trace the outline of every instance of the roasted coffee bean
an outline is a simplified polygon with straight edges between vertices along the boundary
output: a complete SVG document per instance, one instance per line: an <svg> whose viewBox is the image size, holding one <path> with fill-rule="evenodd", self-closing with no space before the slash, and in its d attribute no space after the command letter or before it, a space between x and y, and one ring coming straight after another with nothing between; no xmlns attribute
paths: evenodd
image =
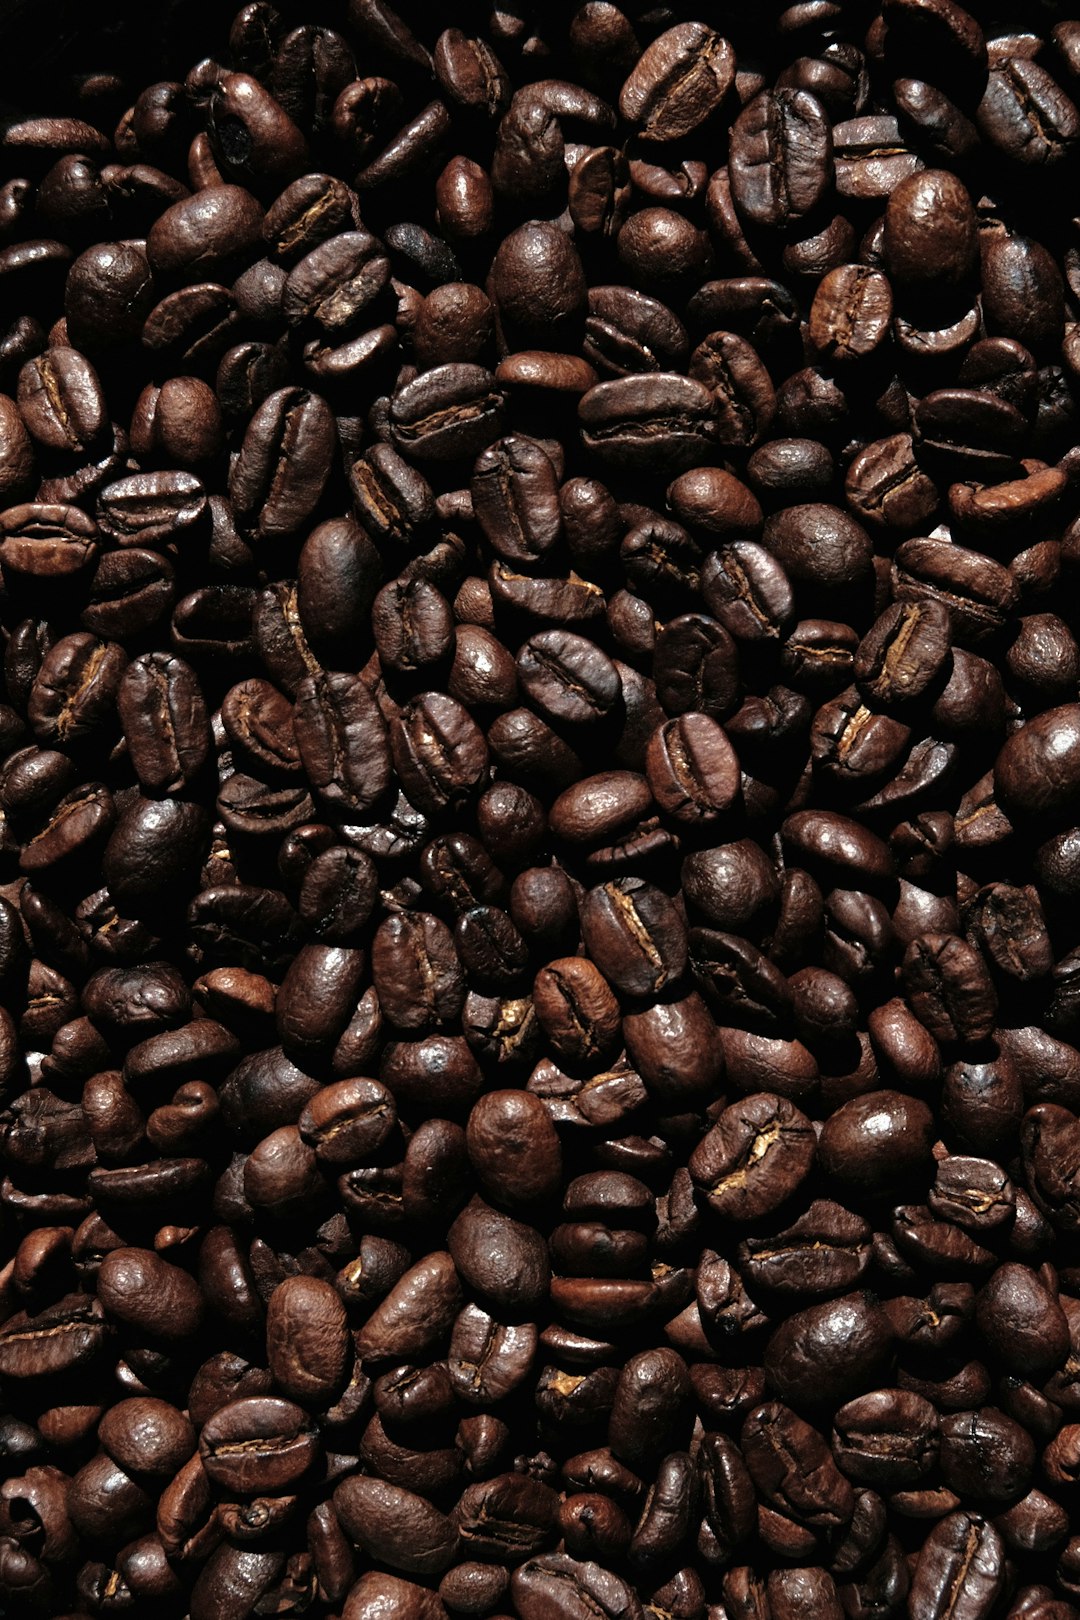
<svg viewBox="0 0 1080 1620"><path fill-rule="evenodd" d="M739 655L732 636L719 621L705 614L682 614L667 623L657 637L654 664L657 695L666 713L677 715L696 709L715 717L726 718L736 706L740 692Z"/></svg>
<svg viewBox="0 0 1080 1620"><path fill-rule="evenodd" d="M302 1478L318 1458L318 1439L313 1425L302 1409L290 1401L268 1396L256 1396L231 1401L212 1415L203 1426L200 1438L200 1455L208 1477L216 1486L243 1496L280 1491Z"/></svg>
<svg viewBox="0 0 1080 1620"><path fill-rule="evenodd" d="M550 1197L558 1185L561 1166L561 1148L548 1114L537 1100L525 1092L499 1091L487 1093L471 1110L465 1135L470 1160L486 1189L502 1203L527 1205Z"/></svg>
<svg viewBox="0 0 1080 1620"><path fill-rule="evenodd" d="M507 1309L518 1313L535 1309L550 1282L549 1262L542 1238L533 1228L503 1215L476 1196L455 1220L448 1234L451 1256L464 1281L497 1310Z"/></svg>
<svg viewBox="0 0 1080 1620"><path fill-rule="evenodd" d="M646 770L656 803L675 821L694 824L715 819L733 803L739 788L737 757L721 726L707 715L692 713L668 721L652 735L646 757Z"/></svg>
<svg viewBox="0 0 1080 1620"><path fill-rule="evenodd" d="M83 631L59 639L46 653L36 673L27 703L27 716L39 741L78 744L116 722L110 711L114 709L117 689L128 658L119 644L103 642Z"/></svg>
<svg viewBox="0 0 1080 1620"><path fill-rule="evenodd" d="M407 1573L432 1574L444 1569L453 1561L457 1538L451 1522L422 1498L410 1491L382 1480L355 1476L342 1482L334 1492L334 1509L345 1533L369 1555Z"/></svg>
<svg viewBox="0 0 1080 1620"><path fill-rule="evenodd" d="M692 929L689 936L690 958L694 973L714 1009L721 1018L773 1032L787 1024L791 1005L790 991L783 976L754 945L736 936L709 929Z"/></svg>
<svg viewBox="0 0 1080 1620"><path fill-rule="evenodd" d="M546 1038L556 1056L570 1062L585 1062L612 1050L620 1029L620 1014L618 1002L606 980L595 965L581 958L569 957L551 961L537 976L533 989L533 1004Z"/></svg>
<svg viewBox="0 0 1080 1620"><path fill-rule="evenodd" d="M338 344L349 336L360 323L367 320L366 311L387 285L391 266L380 242L365 231L346 231L333 235L310 250L290 271L281 294L281 314L291 327L316 327L325 341Z"/></svg>
<svg viewBox="0 0 1080 1620"><path fill-rule="evenodd" d="M150 654L134 660L124 671L116 695L117 709L132 762L144 791L164 793L178 793L197 780L210 752L211 736L205 702L194 671L181 659L165 654Z"/></svg>
<svg viewBox="0 0 1080 1620"><path fill-rule="evenodd" d="M106 485L97 497L96 512L101 532L118 545L132 544L151 548L181 541L187 528L198 531L207 518L208 510L203 485L193 473L182 471L140 473Z"/></svg>
<svg viewBox="0 0 1080 1620"><path fill-rule="evenodd" d="M902 1390L880 1390L856 1398L838 1411L834 1420L833 1449L838 1462L848 1477L862 1483L888 1488L913 1486L934 1468L939 1446L939 1422L937 1410L921 1396Z"/></svg>
<svg viewBox="0 0 1080 1620"><path fill-rule="evenodd" d="M426 461L443 462L476 455L499 437L503 426L504 401L491 373L478 365L451 361L421 375L395 393L391 402L391 424L394 443L403 455Z"/></svg>
<svg viewBox="0 0 1080 1620"><path fill-rule="evenodd" d="M359 677L342 674L306 675L297 689L293 725L298 752L314 787L329 804L356 814L368 810L385 791L390 779L390 761L386 727L373 698Z"/></svg>
<svg viewBox="0 0 1080 1620"><path fill-rule="evenodd" d="M763 543L796 583L812 583L818 587L845 589L864 581L870 566L871 548L865 532L846 513L824 504L793 505L768 520L763 533Z"/></svg>
<svg viewBox="0 0 1080 1620"><path fill-rule="evenodd" d="M701 24L689 23L672 27L655 40L638 61L619 94L619 111L626 120L638 124L641 138L659 142L675 141L689 134L720 105L734 81L735 55L728 42Z"/></svg>
<svg viewBox="0 0 1080 1620"><path fill-rule="evenodd" d="M778 638L793 618L794 594L784 569L763 547L753 541L735 540L709 555L701 572L702 590L710 610L736 640L756 641Z"/></svg>
<svg viewBox="0 0 1080 1620"><path fill-rule="evenodd" d="M1004 1584L1004 1549L999 1534L988 1520L979 1515L960 1510L949 1513L932 1529L923 1546L912 1579L911 1606L914 1613L948 1613L950 1606L958 1615L969 1614L973 1617L989 1613Z"/></svg>
<svg viewBox="0 0 1080 1620"><path fill-rule="evenodd" d="M37 1312L22 1310L12 1313L0 1330L0 1363L6 1377L21 1380L53 1375L91 1364L105 1347L111 1329L100 1301L91 1296L72 1294L63 1297Z"/></svg>
<svg viewBox="0 0 1080 1620"><path fill-rule="evenodd" d="M511 1593L516 1611L526 1620L535 1620L553 1610L568 1620L577 1620L586 1614L600 1612L610 1618L622 1613L636 1614L639 1604L632 1587L614 1573L591 1561L579 1562L566 1554L551 1553L526 1560L516 1569L511 1578Z"/></svg>
<svg viewBox="0 0 1080 1620"><path fill-rule="evenodd" d="M499 1560L513 1560L539 1550L550 1537L558 1504L556 1493L545 1482L520 1474L504 1474L466 1488L454 1510L453 1517L461 1549L483 1557Z"/></svg>
<svg viewBox="0 0 1080 1620"><path fill-rule="evenodd" d="M833 140L827 117L818 99L805 90L762 91L746 106L733 126L730 165L732 196L737 208L751 224L764 227L788 226L810 213L822 197L831 177Z"/></svg>
<svg viewBox="0 0 1080 1620"><path fill-rule="evenodd" d="M713 1210L741 1221L752 1221L779 1208L798 1188L809 1173L814 1157L813 1133L807 1118L785 1098L759 1093L729 1107L695 1149L690 1161L690 1173Z"/></svg>
<svg viewBox="0 0 1080 1620"><path fill-rule="evenodd" d="M769 1402L749 1410L744 1420L740 1440L743 1456L760 1498L775 1512L780 1512L807 1530L843 1530L851 1520L855 1499L850 1483L837 1468L824 1437L788 1407L779 1402Z"/></svg>
<svg viewBox="0 0 1080 1620"><path fill-rule="evenodd" d="M828 1168L828 1173L854 1194L871 1195L911 1184L915 1178L929 1173L932 1161L934 1118L924 1101L897 1091L878 1089L845 1102L828 1118L818 1143L819 1158Z"/></svg>
<svg viewBox="0 0 1080 1620"><path fill-rule="evenodd" d="M990 1034L996 1014L997 1002L993 987L982 959L956 935L926 934L912 941L904 957L905 986L913 1010L938 1041L979 1040Z"/></svg>
<svg viewBox="0 0 1080 1620"><path fill-rule="evenodd" d="M976 1303L976 1319L987 1342L1010 1370L1035 1370L1055 1364L1067 1351L1068 1331L1063 1312L1052 1293L1030 1268L1012 1261L999 1266L981 1290Z"/></svg>
<svg viewBox="0 0 1080 1620"><path fill-rule="evenodd" d="M782 1294L833 1292L856 1283L869 1265L871 1228L862 1218L838 1204L821 1200L812 1202L806 1213L780 1232L761 1237L745 1237L739 1247L740 1270L754 1290Z"/></svg>
<svg viewBox="0 0 1080 1620"><path fill-rule="evenodd" d="M589 293L583 352L602 376L620 376L663 369L668 365L675 367L686 359L689 343L685 327L665 304L631 287L616 285L591 288ZM595 163L584 159L577 165L571 185L571 208L574 204L574 184L579 173L591 180Z"/></svg>
<svg viewBox="0 0 1080 1620"><path fill-rule="evenodd" d="M301 388L285 388L270 395L259 406L249 422L240 451L230 473L229 490L238 522L259 540L295 533L315 511L331 469L334 449L334 419L324 399Z"/></svg>
<svg viewBox="0 0 1080 1620"><path fill-rule="evenodd" d="M75 349L61 346L50 348L41 356L27 362L19 374L17 398L20 414L28 432L43 449L79 456L85 455L97 446L107 426L105 399L96 373L86 358Z"/></svg>
<svg viewBox="0 0 1080 1620"><path fill-rule="evenodd" d="M934 599L942 602L949 612L954 638L962 644L976 644L999 631L1017 600L1017 585L1005 569L988 557L935 540L905 541L894 556L893 595L899 601Z"/></svg>
<svg viewBox="0 0 1080 1620"><path fill-rule="evenodd" d="M810 313L810 338L816 353L834 363L859 360L873 353L888 332L892 314L892 292L887 277L863 265L843 265L830 270L818 287Z"/></svg>
<svg viewBox="0 0 1080 1620"><path fill-rule="evenodd" d="M558 541L561 525L556 474L550 460L539 443L514 435L491 446L477 458L470 486L474 513L495 553L509 563L536 563Z"/></svg>
<svg viewBox="0 0 1080 1620"><path fill-rule="evenodd" d="M390 724L390 741L393 761L405 789L423 812L437 813L466 799L478 785L487 769L488 755L484 737L466 709L454 699L437 692L429 692L412 701Z"/></svg>
<svg viewBox="0 0 1080 1620"><path fill-rule="evenodd" d="M915 699L930 685L944 665L949 650L950 630L948 613L940 602L928 601L924 603L897 603L877 620L861 643L855 657L855 676L863 695L883 706Z"/></svg>
<svg viewBox="0 0 1080 1620"><path fill-rule="evenodd" d="M653 995L679 978L687 963L686 931L671 901L661 891L637 878L615 880L591 890L581 904L581 925L586 947L607 979L618 989L635 996Z"/></svg>
<svg viewBox="0 0 1080 1620"><path fill-rule="evenodd" d="M583 445L603 463L629 472L656 464L673 472L707 461L715 434L709 392L703 384L675 373L658 372L643 376L630 376L600 383L583 396L578 411Z"/></svg>
<svg viewBox="0 0 1080 1620"><path fill-rule="evenodd" d="M43 581L62 579L92 566L98 557L98 527L94 521L74 507L36 503L29 503L10 508L0 516L0 563L9 573Z"/></svg>
<svg viewBox="0 0 1080 1620"><path fill-rule="evenodd" d="M809 1307L788 1318L774 1333L763 1354L767 1378L783 1399L801 1406L830 1405L851 1389L875 1384L887 1367L892 1346L893 1331L885 1311L867 1294L854 1293L829 1302Z"/></svg>
<svg viewBox="0 0 1080 1620"><path fill-rule="evenodd" d="M300 1276L285 1279L271 1295L267 1308L267 1355L276 1385L285 1396L320 1408L329 1402L344 1381L348 1363L349 1339L344 1306L330 1283L316 1278Z"/></svg>
<svg viewBox="0 0 1080 1620"><path fill-rule="evenodd" d="M144 1249L119 1247L111 1250L102 1261L97 1280L99 1296L108 1315L155 1338L167 1341L182 1338L196 1329L202 1320L203 1308L197 1284L188 1273L165 1261L156 1253ZM135 1185L133 1201L137 1202L140 1189Z"/></svg>
<svg viewBox="0 0 1080 1620"><path fill-rule="evenodd" d="M602 718L614 708L621 695L618 673L613 663L595 644L580 636L568 632L551 630L540 632L525 642L517 657L518 678L527 696L552 720L573 724L584 724Z"/></svg>

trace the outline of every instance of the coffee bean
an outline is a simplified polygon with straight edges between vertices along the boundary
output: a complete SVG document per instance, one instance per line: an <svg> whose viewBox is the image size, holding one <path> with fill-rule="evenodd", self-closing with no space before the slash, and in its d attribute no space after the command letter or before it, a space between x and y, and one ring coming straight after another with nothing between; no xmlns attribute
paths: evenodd
<svg viewBox="0 0 1080 1620"><path fill-rule="evenodd" d="M913 940L905 956L905 981L913 1011L938 1040L979 1039L990 1033L996 1011L996 997L982 959L958 937L950 935L928 934Z"/></svg>
<svg viewBox="0 0 1080 1620"><path fill-rule="evenodd" d="M200 1453L208 1478L216 1485L245 1496L282 1490L297 1481L311 1468L318 1455L318 1440L313 1424L300 1407L287 1400L266 1396L257 1396L233 1400L213 1414L202 1427Z"/></svg>
<svg viewBox="0 0 1080 1620"><path fill-rule="evenodd" d="M549 1198L558 1185L561 1166L561 1147L547 1112L528 1092L500 1091L487 1093L470 1111L466 1134L469 1158L487 1191L502 1203L527 1205Z"/></svg>
<svg viewBox="0 0 1080 1620"><path fill-rule="evenodd" d="M358 1580L349 1593L343 1613L350 1620L373 1620L376 1615L391 1615L394 1620L442 1620L446 1612L438 1598L429 1589L380 1571L368 1571Z"/></svg>
<svg viewBox="0 0 1080 1620"><path fill-rule="evenodd" d="M404 386L391 400L391 420L394 443L403 455L426 461L442 462L475 455L498 439L503 428L504 401L491 374L479 365L451 362L436 367Z"/></svg>
<svg viewBox="0 0 1080 1620"><path fill-rule="evenodd" d="M600 383L583 396L578 410L583 445L602 462L631 472L649 465L661 465L673 472L707 461L714 436L710 396L704 385L674 373L655 372L642 377L630 376Z"/></svg>
<svg viewBox="0 0 1080 1620"><path fill-rule="evenodd" d="M843 1530L850 1522L854 1509L855 1496L847 1479L838 1471L824 1437L786 1405L773 1401L752 1408L746 1415L740 1439L744 1459L759 1495L772 1511L781 1513L808 1530Z"/></svg>
<svg viewBox="0 0 1080 1620"><path fill-rule="evenodd" d="M825 111L816 97L803 90L762 91L744 109L733 126L730 166L732 196L738 209L750 223L763 227L787 226L809 214L822 197L832 173L832 135Z"/></svg>
<svg viewBox="0 0 1080 1620"><path fill-rule="evenodd" d="M887 333L892 315L892 292L887 278L880 273L861 265L843 265L830 270L820 283L810 314L810 335L815 352L835 363L862 359L874 352Z"/></svg>
<svg viewBox="0 0 1080 1620"><path fill-rule="evenodd" d="M346 1372L349 1342L344 1308L334 1288L326 1281L301 1276L285 1279L272 1294L267 1307L267 1351L275 1382L285 1396L320 1408L337 1392Z"/></svg>
<svg viewBox="0 0 1080 1620"><path fill-rule="evenodd" d="M333 418L323 398L300 388L285 388L272 394L260 404L248 424L240 452L230 472L230 495L239 521L259 539L295 533L315 510L330 472L333 455Z"/></svg>
<svg viewBox="0 0 1080 1620"><path fill-rule="evenodd" d="M845 1102L828 1120L819 1140L818 1153L829 1172L853 1191L873 1195L893 1186L911 1184L911 1179L930 1170L934 1118L924 1102L900 1092L877 1090ZM858 1154L850 1154L851 1132L859 1140Z"/></svg>
<svg viewBox="0 0 1080 1620"><path fill-rule="evenodd" d="M713 819L730 806L738 791L738 761L722 727L706 715L691 713L667 722L652 735L647 752L646 767L650 785L657 802L675 821L693 824Z"/></svg>
<svg viewBox="0 0 1080 1620"><path fill-rule="evenodd" d="M668 29L643 53L623 86L618 100L621 117L638 125L641 138L660 142L675 141L689 134L722 103L735 78L735 55L728 42L700 23L684 23Z"/></svg>
<svg viewBox="0 0 1080 1620"><path fill-rule="evenodd" d="M536 1230L502 1214L476 1196L456 1219L449 1231L448 1240L455 1264L464 1281L497 1310L506 1309L517 1312L534 1309L547 1288L551 1276L546 1247Z"/></svg>
<svg viewBox="0 0 1080 1620"><path fill-rule="evenodd" d="M509 563L537 562L558 539L561 525L556 477L550 460L538 443L513 435L484 450L476 461L471 488L475 515L496 554Z"/></svg>
<svg viewBox="0 0 1080 1620"><path fill-rule="evenodd" d="M489 758L483 735L466 709L454 699L434 691L414 700L391 722L390 739L393 761L404 785L421 810L434 814L467 798L483 778Z"/></svg>
<svg viewBox="0 0 1080 1620"><path fill-rule="evenodd" d="M599 968L615 987L631 995L652 995L679 978L687 961L686 931L671 901L661 891L639 879L618 879L591 890L581 904L581 924L586 946Z"/></svg>
<svg viewBox="0 0 1080 1620"><path fill-rule="evenodd" d="M452 1562L456 1548L457 1536L449 1520L417 1494L384 1481L356 1476L339 1484L334 1493L334 1507L345 1533L378 1561L413 1574L437 1574Z"/></svg>
<svg viewBox="0 0 1080 1620"><path fill-rule="evenodd" d="M1014 1369L1022 1365L1034 1368L1051 1365L1060 1357L1068 1332L1060 1306L1038 1277L1026 1266L1010 1262L999 1266L980 1292L976 1304L977 1318L994 1351L1006 1366Z"/></svg>
<svg viewBox="0 0 1080 1620"><path fill-rule="evenodd" d="M110 1330L104 1308L95 1298L72 1293L52 1303L39 1312L21 1310L11 1314L0 1330L0 1360L5 1376L18 1380L53 1375L92 1363L105 1346Z"/></svg>
<svg viewBox="0 0 1080 1620"><path fill-rule="evenodd" d="M690 1163L690 1171L713 1210L743 1221L754 1220L780 1207L808 1175L814 1156L813 1133L804 1115L784 1098L759 1093L727 1108L695 1150Z"/></svg>
<svg viewBox="0 0 1080 1620"><path fill-rule="evenodd" d="M117 689L116 704L128 749L142 788L152 792L178 792L197 780L209 753L211 738L205 702L194 671L181 659L164 654L150 654L135 660L126 668Z"/></svg>
<svg viewBox="0 0 1080 1620"><path fill-rule="evenodd" d="M940 602L928 601L924 603L897 603L877 620L861 643L856 654L854 669L856 680L865 696L884 706L919 696L935 678L947 659L950 639L949 614Z"/></svg>
<svg viewBox="0 0 1080 1620"><path fill-rule="evenodd" d="M919 1556L912 1583L912 1602L921 1605L927 1614L948 1612L948 1607L958 1608L953 1596L958 1570L964 1570L963 1609L973 1617L989 1613L1001 1589L1004 1579L1004 1550L1000 1537L992 1524L981 1516L955 1510L939 1521L928 1537Z"/></svg>
<svg viewBox="0 0 1080 1620"><path fill-rule="evenodd" d="M568 632L542 631L525 642L517 658L518 675L525 693L553 720L581 724L597 720L611 711L618 700L621 690L615 666L597 646L583 637Z"/></svg>
<svg viewBox="0 0 1080 1620"><path fill-rule="evenodd" d="M767 1377L780 1395L788 1401L807 1406L830 1403L853 1388L875 1384L887 1366L892 1344L892 1330L885 1312L865 1295L857 1293L795 1313L775 1332L765 1350L764 1361Z"/></svg>
<svg viewBox="0 0 1080 1620"><path fill-rule="evenodd" d="M767 520L763 535L763 544L795 581L813 581L817 586L844 589L865 579L870 563L871 548L865 532L848 515L823 503L793 506Z"/></svg>
<svg viewBox="0 0 1080 1620"><path fill-rule="evenodd" d="M776 1234L744 1238L739 1246L740 1270L756 1293L760 1290L784 1295L829 1292L854 1285L864 1273L870 1261L870 1228L867 1222L843 1206L830 1201L813 1201L804 1215Z"/></svg>
<svg viewBox="0 0 1080 1620"><path fill-rule="evenodd" d="M19 410L27 431L43 449L83 456L101 440L107 422L105 400L97 374L83 355L73 348L58 346L27 362L19 374L17 395Z"/></svg>
<svg viewBox="0 0 1080 1620"><path fill-rule="evenodd" d="M104 1258L98 1276L99 1293L106 1311L118 1320L160 1339L180 1339L198 1327L202 1317L202 1303L197 1285L190 1275L148 1250L121 1247L113 1250Z"/></svg>

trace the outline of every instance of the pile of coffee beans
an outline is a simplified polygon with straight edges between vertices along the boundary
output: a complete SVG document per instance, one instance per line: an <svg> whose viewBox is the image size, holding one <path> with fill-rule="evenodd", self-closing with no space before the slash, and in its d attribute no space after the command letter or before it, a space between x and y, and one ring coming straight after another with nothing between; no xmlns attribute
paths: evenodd
<svg viewBox="0 0 1080 1620"><path fill-rule="evenodd" d="M1080 226L1080 22L1052 0L829 0L697 6L681 0L253 0L231 19L212 6L145 6L138 36L114 9L22 83L17 51L4 59L0 268L0 1609L13 1616L239 1620L1079 1620L1080 1578Z"/></svg>

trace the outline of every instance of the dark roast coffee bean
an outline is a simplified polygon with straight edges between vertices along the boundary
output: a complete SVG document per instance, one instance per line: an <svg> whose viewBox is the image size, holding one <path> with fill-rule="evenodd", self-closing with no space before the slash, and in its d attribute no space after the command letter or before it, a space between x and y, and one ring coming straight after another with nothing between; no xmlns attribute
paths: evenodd
<svg viewBox="0 0 1080 1620"><path fill-rule="evenodd" d="M638 61L619 94L619 111L627 121L637 123L642 138L659 142L675 141L691 133L722 102L734 79L735 55L729 43L700 23L687 23L672 27L655 40Z"/></svg>
<svg viewBox="0 0 1080 1620"><path fill-rule="evenodd" d="M61 346L48 349L44 354L28 362L19 375L17 396L20 413L26 428L35 441L45 449L83 456L100 440L107 423L105 400L97 375L87 359L75 349Z"/></svg>
<svg viewBox="0 0 1080 1620"><path fill-rule="evenodd" d="M947 1612L950 1606L958 1614L966 1613L976 1617L990 1612L1004 1582L1004 1549L999 1535L991 1523L979 1515L959 1510L950 1513L936 1524L925 1541L913 1576L911 1602L928 1614ZM962 1596L957 1576L963 1570Z"/></svg>
<svg viewBox="0 0 1080 1620"><path fill-rule="evenodd" d="M95 521L74 507L36 503L28 503L10 508L0 516L0 564L10 573L45 580L61 579L93 565L98 555L98 529Z"/></svg>
<svg viewBox="0 0 1080 1620"><path fill-rule="evenodd" d="M332 415L321 397L299 388L279 390L263 401L249 422L242 447L230 473L230 494L238 519L259 539L295 533L315 510L330 471L334 448Z"/></svg>
<svg viewBox="0 0 1080 1620"><path fill-rule="evenodd" d="M581 724L600 719L614 707L621 693L617 671L612 663L595 644L580 636L560 631L544 631L529 639L519 652L517 662L519 679L527 695L554 720Z"/></svg>
<svg viewBox="0 0 1080 1620"><path fill-rule="evenodd" d="M740 1270L755 1293L761 1291L795 1295L837 1291L856 1284L870 1262L870 1224L843 1206L829 1201L814 1201L807 1212L779 1233L743 1239L739 1246Z"/></svg>
<svg viewBox="0 0 1080 1620"><path fill-rule="evenodd" d="M887 333L892 315L892 293L887 277L863 265L846 265L830 270L819 285L810 314L810 336L815 352L835 363L862 359L876 349Z"/></svg>
<svg viewBox="0 0 1080 1620"><path fill-rule="evenodd" d="M675 471L707 461L714 434L710 396L705 386L679 374L658 372L646 376L621 378L600 383L583 396L578 411L583 443L602 462L629 471L656 465Z"/></svg>
<svg viewBox="0 0 1080 1620"><path fill-rule="evenodd" d="M310 1418L293 1402L267 1396L236 1400L225 1405L204 1424L200 1438L200 1454L208 1477L219 1486L244 1496L279 1491L303 1477L318 1456L318 1441Z"/></svg>
<svg viewBox="0 0 1080 1620"><path fill-rule="evenodd" d="M205 703L194 671L180 659L163 654L141 656L127 667L117 689L117 707L132 762L144 791L178 793L197 779L208 756L211 740Z"/></svg>
<svg viewBox="0 0 1080 1620"><path fill-rule="evenodd" d="M391 402L391 424L395 444L404 455L426 461L446 461L474 455L499 438L503 422L504 401L491 374L478 365L454 362L436 367L404 386Z"/></svg>
<svg viewBox="0 0 1080 1620"><path fill-rule="evenodd" d="M740 1438L741 1449L757 1491L768 1507L809 1530L845 1529L852 1517L855 1498L850 1483L838 1470L824 1437L786 1405L774 1400L752 1408L745 1417Z"/></svg>
<svg viewBox="0 0 1080 1620"><path fill-rule="evenodd" d="M928 601L924 603L897 603L875 622L857 650L854 668L856 680L865 696L882 706L904 702L920 695L936 677L948 656L950 636L949 615L940 602Z"/></svg>
<svg viewBox="0 0 1080 1620"><path fill-rule="evenodd" d="M714 1211L744 1222L754 1220L780 1207L805 1180L814 1158L813 1132L806 1117L786 1099L761 1093L728 1107L696 1149L690 1161L691 1174Z"/></svg>
<svg viewBox="0 0 1080 1620"><path fill-rule="evenodd" d="M764 1363L768 1379L785 1400L804 1406L830 1404L853 1388L876 1384L887 1366L892 1345L892 1329L885 1311L865 1294L854 1293L795 1313L774 1333L765 1350Z"/></svg>
<svg viewBox="0 0 1080 1620"><path fill-rule="evenodd" d="M393 720L389 731L393 762L405 788L421 810L434 814L467 798L482 780L489 759L483 735L463 706L450 697L432 691L417 698Z"/></svg>
<svg viewBox="0 0 1080 1620"><path fill-rule="evenodd" d="M787 226L811 212L822 196L832 174L832 135L825 111L818 99L805 90L762 91L743 111L733 126L730 165L732 195L737 208L752 224L765 227Z"/></svg>

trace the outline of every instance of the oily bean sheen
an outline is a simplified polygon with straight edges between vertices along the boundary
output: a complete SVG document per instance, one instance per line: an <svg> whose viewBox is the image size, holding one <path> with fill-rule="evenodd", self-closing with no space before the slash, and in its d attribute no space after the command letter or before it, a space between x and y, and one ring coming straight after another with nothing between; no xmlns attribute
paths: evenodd
<svg viewBox="0 0 1080 1620"><path fill-rule="evenodd" d="M1080 265L1075 200L1080 133L1080 7L912 0L694 7L629 0L439 7L408 0L81 8L0 5L0 1187L0 1613L15 1620L259 1620L1080 1620Z"/></svg>

